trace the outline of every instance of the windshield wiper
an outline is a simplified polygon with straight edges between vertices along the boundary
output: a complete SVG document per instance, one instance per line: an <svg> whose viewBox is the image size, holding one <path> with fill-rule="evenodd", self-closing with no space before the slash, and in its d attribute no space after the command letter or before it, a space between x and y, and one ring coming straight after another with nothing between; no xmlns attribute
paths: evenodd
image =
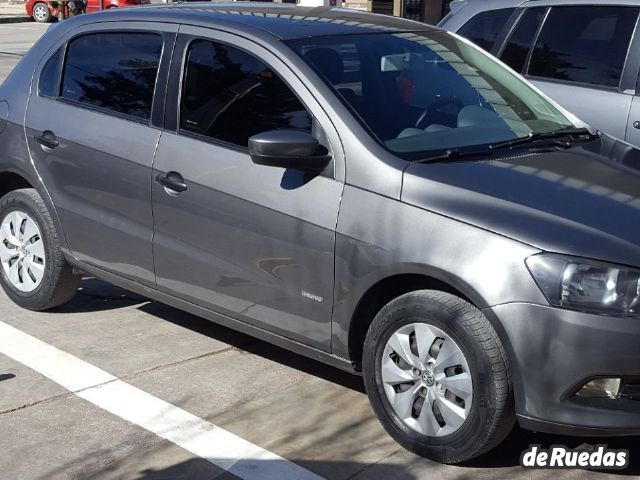
<svg viewBox="0 0 640 480"><path fill-rule="evenodd" d="M477 150L475 151L455 149L450 149L440 154L413 161L412 163L419 163L423 164L430 163L434 163L444 161L454 161L460 159L476 157L491 157L492 153L490 150Z"/></svg>
<svg viewBox="0 0 640 480"><path fill-rule="evenodd" d="M587 136L591 139L598 138L599 135L586 128L567 128L545 133L532 133L527 136L491 145L489 149L493 151L536 142L544 140L550 140L573 136ZM570 147L571 142L567 142L562 144L558 144L558 146Z"/></svg>

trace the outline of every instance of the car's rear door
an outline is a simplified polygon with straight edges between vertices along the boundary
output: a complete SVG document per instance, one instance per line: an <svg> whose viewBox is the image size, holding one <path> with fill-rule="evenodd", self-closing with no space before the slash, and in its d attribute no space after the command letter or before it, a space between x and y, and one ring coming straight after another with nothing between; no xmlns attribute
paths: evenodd
<svg viewBox="0 0 640 480"><path fill-rule="evenodd" d="M139 22L119 22L86 27L75 30L51 50L51 55L38 67L26 115L26 136L32 160L57 209L68 245L75 256L87 263L149 285L155 285L152 249L153 224L151 206L151 171L154 154L161 130L152 117L162 118L161 101L164 97L164 82L156 80L165 77L178 26Z"/></svg>
<svg viewBox="0 0 640 480"><path fill-rule="evenodd" d="M262 46L235 35L182 25L173 60L168 100L178 108L174 116L168 114L168 125L160 140L154 166L153 177L167 177L187 187L181 192L166 188L156 181L153 186L154 252L158 289L236 319L325 350L330 349L331 319L333 303L335 230L343 185L341 144L331 121L301 81L280 58ZM333 164L322 174L255 165L247 152L248 137L254 134L278 128L302 129L312 133L333 155Z"/></svg>

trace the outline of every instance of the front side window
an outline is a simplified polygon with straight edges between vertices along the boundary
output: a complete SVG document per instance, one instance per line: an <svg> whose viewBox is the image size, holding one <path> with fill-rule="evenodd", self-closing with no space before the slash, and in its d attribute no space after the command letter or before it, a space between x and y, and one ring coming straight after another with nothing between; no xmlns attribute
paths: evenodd
<svg viewBox="0 0 640 480"><path fill-rule="evenodd" d="M492 144L526 136L532 133L547 133L573 126L572 121L532 87L478 48L445 32L434 31L417 33L382 33L355 35L341 35L290 40L286 43L311 66L325 83L329 84L376 140L396 155L408 159L423 158L432 152ZM357 82L351 82L346 68L357 63L360 73ZM335 56L329 52L341 51L344 45L349 45L349 65L346 54Z"/></svg>
<svg viewBox="0 0 640 480"><path fill-rule="evenodd" d="M181 106L180 129L241 147L247 147L249 138L255 134L275 129L288 128L311 132L311 116L299 100L277 74L260 60L247 52L223 44L205 40L196 40L189 46Z"/></svg>
<svg viewBox="0 0 640 480"><path fill-rule="evenodd" d="M506 8L483 12L475 16L459 29L457 33L469 39L482 48L487 51L491 51L499 35L506 25L515 8Z"/></svg>
<svg viewBox="0 0 640 480"><path fill-rule="evenodd" d="M547 10L546 7L528 8L519 21L512 33L503 51L500 56L501 60L519 73L523 71L527 57L539 28L545 16Z"/></svg>
<svg viewBox="0 0 640 480"><path fill-rule="evenodd" d="M616 6L609 7L591 6L555 7L551 9L534 48L528 72L529 75L571 82L585 83L607 87L618 87L634 30L638 17L639 8Z"/></svg>
<svg viewBox="0 0 640 480"><path fill-rule="evenodd" d="M63 73L61 96L65 99L140 119L146 120L150 118L154 91L162 49L163 41L160 35L153 33L130 33L111 32L85 35L70 42Z"/></svg>

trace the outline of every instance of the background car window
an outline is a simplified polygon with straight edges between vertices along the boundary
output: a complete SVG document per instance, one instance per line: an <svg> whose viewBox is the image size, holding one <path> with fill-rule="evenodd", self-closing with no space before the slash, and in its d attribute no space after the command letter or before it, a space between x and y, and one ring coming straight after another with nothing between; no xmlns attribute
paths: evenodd
<svg viewBox="0 0 640 480"><path fill-rule="evenodd" d="M554 7L549 14L533 51L528 73L533 76L612 87L619 85L630 42L638 17L638 8L611 6L613 7L585 6L583 7Z"/></svg>
<svg viewBox="0 0 640 480"><path fill-rule="evenodd" d="M49 59L43 68L41 72L38 84L39 94L45 97L54 97L58 96L59 74L60 73L61 49L58 49Z"/></svg>
<svg viewBox="0 0 640 480"><path fill-rule="evenodd" d="M497 38L504 28L515 9L513 8L502 9L487 11L479 14L470 19L467 23L460 28L457 33L469 39L479 46L487 51L491 51Z"/></svg>
<svg viewBox="0 0 640 480"><path fill-rule="evenodd" d="M188 55L181 110L181 129L196 133L239 146L246 147L250 137L258 133L278 128L292 128L311 132L311 117L302 104L285 83L266 65L254 56L243 51L223 44L202 40L196 40L191 45Z"/></svg>
<svg viewBox="0 0 640 480"><path fill-rule="evenodd" d="M527 56L534 40L538 30L547 10L545 6L527 9L520 19L517 25L513 31L500 57L502 61L518 72L522 72L524 68Z"/></svg>
<svg viewBox="0 0 640 480"><path fill-rule="evenodd" d="M162 38L159 34L137 33L100 33L86 35L72 41L69 46L63 75L62 92L63 98L146 120L150 118L154 90L162 48Z"/></svg>

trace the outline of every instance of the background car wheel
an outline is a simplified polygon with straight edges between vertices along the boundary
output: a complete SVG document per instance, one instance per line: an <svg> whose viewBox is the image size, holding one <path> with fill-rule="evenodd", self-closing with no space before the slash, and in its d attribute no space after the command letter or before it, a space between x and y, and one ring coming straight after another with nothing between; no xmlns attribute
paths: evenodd
<svg viewBox="0 0 640 480"><path fill-rule="evenodd" d="M33 189L21 189L9 193L0 199L0 283L7 294L16 304L31 310L45 310L64 304L75 295L81 278L73 274L73 270L67 263L61 250L56 230L50 215L40 195Z"/></svg>
<svg viewBox="0 0 640 480"><path fill-rule="evenodd" d="M43 3L37 3L33 6L32 15L35 21L39 23L48 23L52 20L52 16L47 4Z"/></svg>
<svg viewBox="0 0 640 480"><path fill-rule="evenodd" d="M459 463L476 457L498 445L510 433L515 421L512 396L505 353L496 332L481 311L459 297L443 292L424 290L406 294L389 303L376 316L369 329L364 345L363 372L366 387L373 409L387 431L397 442L412 452L442 463Z"/></svg>

